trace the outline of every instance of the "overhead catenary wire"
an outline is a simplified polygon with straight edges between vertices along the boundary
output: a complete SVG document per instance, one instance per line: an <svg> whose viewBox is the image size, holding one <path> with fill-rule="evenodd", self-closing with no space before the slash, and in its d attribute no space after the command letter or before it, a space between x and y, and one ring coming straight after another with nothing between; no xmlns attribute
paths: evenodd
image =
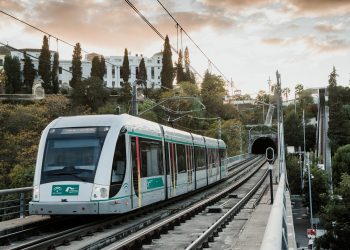
<svg viewBox="0 0 350 250"><path fill-rule="evenodd" d="M74 48L75 46L75 45L60 38L40 28L27 22L22 20L17 17L6 12L2 10L0 10L0 13L2 13L7 16L16 20L17 21L22 23L36 30L41 32L49 37L49 38L52 37L56 39L57 46L56 47L56 52L58 52L58 43L59 41ZM106 60L105 62L110 65L113 66L119 67L119 65L117 65L111 62ZM91 54L88 51L81 49L81 51L87 54ZM155 82L149 81L151 80L146 79L146 82L153 84ZM160 86L161 88L169 90L169 89L161 85ZM159 34L163 39L164 40L165 39L159 32L158 36ZM129 74L137 76L136 75L135 73L131 73ZM64 71L72 73L71 71L65 70ZM87 79L85 76L84 79ZM21 50L16 49L19 51Z"/></svg>
<svg viewBox="0 0 350 250"><path fill-rule="evenodd" d="M126 3L140 16L153 31L154 31L164 42L165 38L148 20L129 0L125 0ZM190 66L191 70L195 72L201 79L203 79L202 75L191 65ZM177 54L179 54L176 48L170 44L171 49Z"/></svg>
<svg viewBox="0 0 350 250"><path fill-rule="evenodd" d="M228 79L216 65L199 46L186 31L179 23L175 18L161 2L162 1L158 0L157 1L167 13L173 20L180 29L180 30L184 32L184 33L191 41L204 56L214 67L227 82L229 82L229 80Z"/></svg>
<svg viewBox="0 0 350 250"><path fill-rule="evenodd" d="M2 42L0 42L0 45L6 46L8 48L15 51L22 53L26 56L36 59L39 61L39 57L34 56L30 54L27 54L26 51L19 49L16 48ZM75 74L73 72L62 67L61 67L63 71L70 73L73 75ZM53 62L44 60L43 62L49 63L51 67L53 64ZM81 78L86 80L88 78L81 76ZM34 68L35 71L38 72L40 71Z"/></svg>

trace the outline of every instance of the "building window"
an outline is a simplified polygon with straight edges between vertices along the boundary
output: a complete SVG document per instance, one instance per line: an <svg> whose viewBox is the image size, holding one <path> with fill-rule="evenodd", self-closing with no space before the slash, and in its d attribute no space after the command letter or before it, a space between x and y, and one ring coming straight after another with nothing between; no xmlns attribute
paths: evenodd
<svg viewBox="0 0 350 250"><path fill-rule="evenodd" d="M137 78L139 71L138 73L139 70L137 66L136 69L136 76Z"/></svg>
<svg viewBox="0 0 350 250"><path fill-rule="evenodd" d="M69 67L69 71L72 71L72 67Z"/></svg>
<svg viewBox="0 0 350 250"><path fill-rule="evenodd" d="M62 74L62 67L59 67L59 74Z"/></svg>
<svg viewBox="0 0 350 250"><path fill-rule="evenodd" d="M154 79L155 76L154 67L151 67L151 79Z"/></svg>
<svg viewBox="0 0 350 250"><path fill-rule="evenodd" d="M3 66L3 59L0 59L0 66Z"/></svg>
<svg viewBox="0 0 350 250"><path fill-rule="evenodd" d="M160 76L158 76L158 79L160 79Z"/></svg>
<svg viewBox="0 0 350 250"><path fill-rule="evenodd" d="M160 60L157 60L157 63L160 64Z"/></svg>
<svg viewBox="0 0 350 250"><path fill-rule="evenodd" d="M115 78L115 69L116 68L112 67L112 78Z"/></svg>
<svg viewBox="0 0 350 250"><path fill-rule="evenodd" d="M115 81L112 81L112 87L115 88Z"/></svg>
<svg viewBox="0 0 350 250"><path fill-rule="evenodd" d="M62 85L62 80L59 80L59 85Z"/></svg>

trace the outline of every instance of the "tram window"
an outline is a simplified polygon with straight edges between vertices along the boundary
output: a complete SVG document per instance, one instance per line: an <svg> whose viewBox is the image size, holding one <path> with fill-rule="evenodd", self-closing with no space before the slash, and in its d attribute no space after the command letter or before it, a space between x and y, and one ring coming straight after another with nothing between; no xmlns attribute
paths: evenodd
<svg viewBox="0 0 350 250"><path fill-rule="evenodd" d="M221 166L224 166L225 154L225 150L224 149L220 149L219 151L220 155Z"/></svg>
<svg viewBox="0 0 350 250"><path fill-rule="evenodd" d="M147 177L159 175L163 175L164 174L163 167L162 150L160 141L151 140L142 138L140 138L140 149L141 171L141 177Z"/></svg>
<svg viewBox="0 0 350 250"><path fill-rule="evenodd" d="M119 136L119 137L116 144L113 161L112 168L111 178L111 182L110 197L112 197L117 194L121 187L122 183L124 179L126 167L126 151L125 138L125 134L123 134Z"/></svg>
<svg viewBox="0 0 350 250"><path fill-rule="evenodd" d="M178 173L185 173L187 168L186 156L185 145L178 144L176 145L177 151L176 156L177 154L177 159Z"/></svg>
<svg viewBox="0 0 350 250"><path fill-rule="evenodd" d="M206 156L205 152L205 148L197 147L195 147L195 159L196 167L198 170L205 169L206 167L205 154Z"/></svg>

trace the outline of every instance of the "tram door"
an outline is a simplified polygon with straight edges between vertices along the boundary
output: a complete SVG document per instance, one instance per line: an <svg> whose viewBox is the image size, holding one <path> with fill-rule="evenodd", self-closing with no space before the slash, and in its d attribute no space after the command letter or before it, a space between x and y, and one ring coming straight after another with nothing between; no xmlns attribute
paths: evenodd
<svg viewBox="0 0 350 250"><path fill-rule="evenodd" d="M166 142L165 150L166 158L166 169L167 183L167 187L168 197L170 198L176 196L177 180L178 176L177 175L176 153L176 146L174 143Z"/></svg>

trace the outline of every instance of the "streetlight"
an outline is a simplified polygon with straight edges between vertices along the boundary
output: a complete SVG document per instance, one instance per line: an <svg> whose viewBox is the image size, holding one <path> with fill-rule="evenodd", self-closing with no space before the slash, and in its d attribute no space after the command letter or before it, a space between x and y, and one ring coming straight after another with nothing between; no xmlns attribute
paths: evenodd
<svg viewBox="0 0 350 250"><path fill-rule="evenodd" d="M309 163L307 164L308 170L308 174L309 190L309 195L310 211L310 221L311 227L313 230L313 214L312 201L312 197L311 190L312 192L311 183L311 176L310 169L310 165ZM303 157L305 158L305 156ZM305 159L303 160L305 161Z"/></svg>

